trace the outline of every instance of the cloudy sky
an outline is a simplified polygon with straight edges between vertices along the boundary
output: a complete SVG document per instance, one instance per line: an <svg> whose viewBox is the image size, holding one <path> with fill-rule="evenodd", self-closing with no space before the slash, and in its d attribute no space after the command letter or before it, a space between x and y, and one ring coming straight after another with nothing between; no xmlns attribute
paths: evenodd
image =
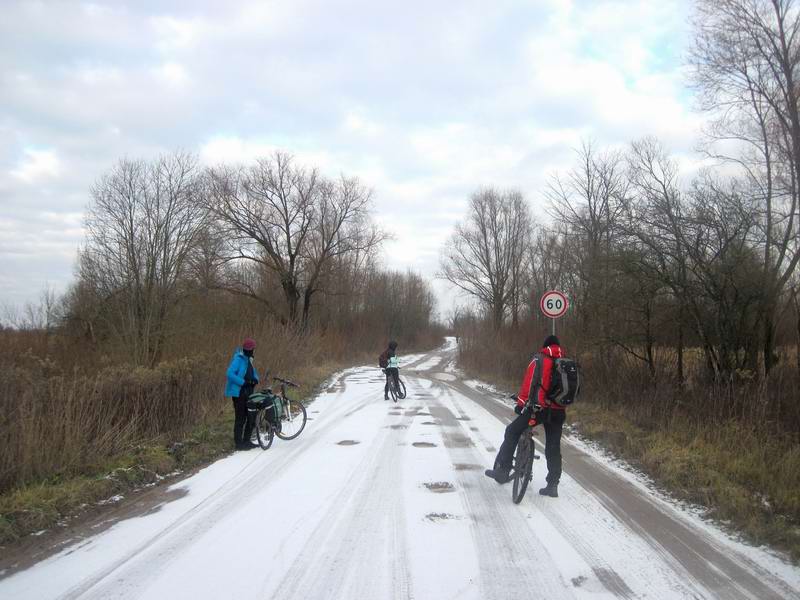
<svg viewBox="0 0 800 600"><path fill-rule="evenodd" d="M280 147L326 173L357 175L374 189L376 218L397 237L385 250L386 265L434 275L441 245L464 212L468 193L483 185L521 188L536 212L543 207L542 191L549 176L572 165L575 149L587 138L603 146L622 146L642 135L656 135L688 166L698 161L693 152L702 118L694 110L684 71L692 0L382 1L371 0L193 1L141 0L127 2L3 1L0 23L0 304L20 304L37 298L46 284L61 292L72 280L76 249L83 243L82 221L91 183L121 157L151 157L176 149L194 150L204 162L245 161Z"/></svg>

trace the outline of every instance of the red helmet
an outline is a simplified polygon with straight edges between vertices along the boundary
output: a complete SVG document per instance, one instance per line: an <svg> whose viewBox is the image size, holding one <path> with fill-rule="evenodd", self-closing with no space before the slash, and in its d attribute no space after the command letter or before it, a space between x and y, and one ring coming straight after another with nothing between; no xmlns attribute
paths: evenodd
<svg viewBox="0 0 800 600"><path fill-rule="evenodd" d="M243 342L242 346L243 350L248 351L254 350L256 346L256 343L254 339L250 338L246 338Z"/></svg>

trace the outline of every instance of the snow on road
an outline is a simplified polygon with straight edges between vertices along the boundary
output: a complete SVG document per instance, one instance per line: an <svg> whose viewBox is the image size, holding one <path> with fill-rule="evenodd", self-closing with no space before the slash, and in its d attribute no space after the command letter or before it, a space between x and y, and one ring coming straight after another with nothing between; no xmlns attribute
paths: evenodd
<svg viewBox="0 0 800 600"><path fill-rule="evenodd" d="M519 506L511 502L509 486L499 486L482 474L492 461L510 410L460 382L451 363L454 347L452 341L440 353L414 356L403 373L409 397L396 404L382 400L383 374L375 367L346 370L308 407L311 419L302 435L294 441L277 440L270 450L235 453L170 488L163 504L144 516L121 521L106 531L74 545L32 567L0 580L0 599L92 598L180 598L371 599L394 598L436 599L579 598L800 598L800 571L761 550L741 546L692 517L688 517L623 474L606 467L582 447L565 452L565 471L557 500L535 494L544 481L544 460L536 464L532 490Z"/></svg>

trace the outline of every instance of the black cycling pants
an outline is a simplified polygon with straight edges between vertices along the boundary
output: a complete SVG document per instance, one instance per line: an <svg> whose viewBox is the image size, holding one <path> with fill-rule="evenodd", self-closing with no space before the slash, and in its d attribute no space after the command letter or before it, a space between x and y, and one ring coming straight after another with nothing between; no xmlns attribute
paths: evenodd
<svg viewBox="0 0 800 600"><path fill-rule="evenodd" d="M245 395L241 395L232 399L235 414L233 435L234 433L234 442L237 446L250 441L254 424L253 414L248 411L247 406L247 402L249 394Z"/></svg>
<svg viewBox="0 0 800 600"><path fill-rule="evenodd" d="M548 472L546 480L548 484L559 484L562 468L562 460L560 447L563 425L565 421L565 411L546 408L539 412L537 419L544 429L545 433L545 454ZM497 455L494 465L494 469L511 470L514 452L520 437L527 427L530 416L530 411L526 410L512 421L506 428L504 438Z"/></svg>

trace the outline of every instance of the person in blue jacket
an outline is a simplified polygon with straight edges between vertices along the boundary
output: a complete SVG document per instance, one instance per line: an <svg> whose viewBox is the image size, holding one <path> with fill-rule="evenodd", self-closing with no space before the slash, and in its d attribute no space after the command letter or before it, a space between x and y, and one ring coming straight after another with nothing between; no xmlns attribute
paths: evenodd
<svg viewBox="0 0 800 600"><path fill-rule="evenodd" d="M243 342L241 347L236 349L226 373L227 381L224 395L232 399L235 413L234 428L234 442L237 450L248 450L257 446L251 440L252 431L254 426L253 420L247 409L247 400L254 390L259 381L259 376L253 364L253 356L256 343L252 338L246 338Z"/></svg>

